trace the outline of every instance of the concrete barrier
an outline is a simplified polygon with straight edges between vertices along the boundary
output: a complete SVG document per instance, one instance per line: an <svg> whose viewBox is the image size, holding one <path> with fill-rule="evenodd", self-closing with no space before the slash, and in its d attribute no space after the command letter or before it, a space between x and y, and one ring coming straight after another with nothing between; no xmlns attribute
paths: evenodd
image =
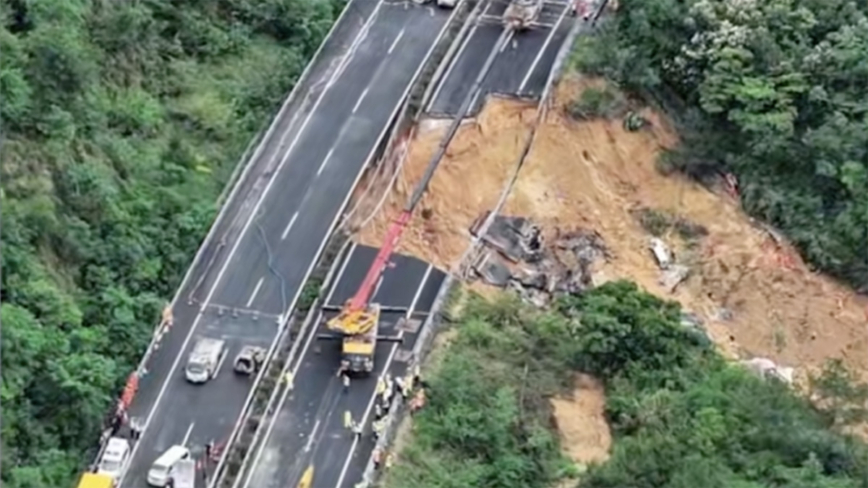
<svg viewBox="0 0 868 488"><path fill-rule="evenodd" d="M494 218L503 207L531 148L535 139L537 127L541 124L547 113L551 88L562 75L566 60L574 42L581 29L579 22L575 22L559 50L544 89L538 103L537 115L533 126L525 141L524 148L515 165L513 172L503 187L500 198L486 221L480 229L478 236L484 235ZM452 291L463 275L464 265L479 245L479 237L474 237L465 252L456 264L455 273L449 273L440 288L427 319L423 326L408 365L408 371L423 364L433 347L433 341L442 326L444 320L448 320L445 307ZM375 451L385 453L397 434L405 415L404 402L402 396L397 396L388 413L384 429L375 446ZM359 488L368 488L376 481L378 474L372 456L368 462Z"/></svg>

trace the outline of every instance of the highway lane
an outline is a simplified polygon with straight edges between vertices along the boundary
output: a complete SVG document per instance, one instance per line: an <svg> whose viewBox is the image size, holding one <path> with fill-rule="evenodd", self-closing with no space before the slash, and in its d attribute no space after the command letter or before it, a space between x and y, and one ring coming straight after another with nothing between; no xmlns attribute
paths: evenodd
<svg viewBox="0 0 868 488"><path fill-rule="evenodd" d="M308 126L286 157L301 162L275 178L278 189L299 179L312 182L302 189L276 192L266 200L261 211L265 215L271 209L299 208L296 212L282 212L282 218L270 218L262 224L262 230L245 236L252 247L265 241L287 258L275 260L273 270L269 270L266 252L250 256L246 264L253 270L245 278L223 281L216 294L215 303L240 308L268 309L283 301L279 275L289 284L306 274L307 261L298 258L316 253L318 243L311 239L293 240L291 235L317 235L325 233L331 222L324 215L333 216L343 205L363 167L370 158L411 81L443 28L451 12L413 6L406 8L404 2L384 4L376 14L367 35L346 67L345 72L326 93ZM263 281L254 297L259 280Z"/></svg>
<svg viewBox="0 0 868 488"><path fill-rule="evenodd" d="M234 197L227 200L221 210L222 217L215 222L212 231L217 238L203 246L201 264L195 268L190 285L185 287L181 295L184 300L200 302L204 299L231 247L232 242L236 239L265 187L273 176L288 146L301 130L302 124L315 107L316 101L336 75L345 56L362 32L363 28L374 12L378 2L369 0L350 0L338 22L334 26L330 35L320 47L320 51L310 63L291 96L284 103L274 121L272 130L266 133L250 160L249 169L245 172L233 191ZM298 178L289 189L303 189L307 182Z"/></svg>
<svg viewBox="0 0 868 488"><path fill-rule="evenodd" d="M346 394L336 374L340 356L339 342L315 340L315 334L324 330L324 322L335 314L331 311L321 314L319 331L311 330L305 341L305 347L294 368L294 389L282 399L282 403L266 428L266 436L259 450L251 451L252 468L249 476L236 486L244 488L282 488L295 485L307 467L312 464L315 468L314 486L326 488L352 486L359 481L374 445L370 432L372 402L377 378L386 371L393 375L403 375L419 329L431 307L444 278L443 273L416 259L403 256L393 256L393 267L387 268L375 294L374 301L384 306L407 309L382 313L381 334L390 336L403 333L403 344L380 342L376 348L374 373L368 378L354 378ZM329 305L340 305L351 297L361 282L376 253L376 249L357 245L350 251L326 300ZM343 426L344 411L350 411L354 421L364 420L366 433L359 442Z"/></svg>
<svg viewBox="0 0 868 488"><path fill-rule="evenodd" d="M215 237L205 242L199 252L201 256L192 266L178 294L179 299L174 308L174 325L146 366L148 373L141 379L136 401L131 411L132 415L146 415L154 404L175 357L179 355L188 333L200 310L200 303L205 297L218 272L225 263L230 248L268 180L273 177L279 154L298 131L302 121L313 108L313 103L335 73L343 57L373 13L376 3L369 0L351 0L341 18L302 78L274 121L272 130L268 132L251 157L248 167L224 205L210 233ZM296 188L304 188L307 182L297 179Z"/></svg>
<svg viewBox="0 0 868 488"><path fill-rule="evenodd" d="M540 97L558 51L565 40L574 19L567 15L567 4L563 2L545 2L537 21L540 25L514 34L510 41L497 56L478 96L471 106L467 116L473 116L480 110L486 96L493 93L510 94L525 97ZM481 17L471 29L445 72L426 109L427 113L437 116L455 116L503 29L500 19L506 7L506 2L490 2L485 8Z"/></svg>
<svg viewBox="0 0 868 488"><path fill-rule="evenodd" d="M215 382L198 387L186 384L183 378L183 362L198 336L226 337L230 352L223 368L229 367L236 352L245 344L271 344L278 331L277 321L299 290L331 228L361 172L408 87L446 22L446 15L431 15L424 9L381 5L365 33L357 44L349 61L331 73L333 77L290 141L279 144L285 152L264 188L253 188L258 197L250 210L239 231L239 238L226 243L225 256L219 266L212 265L214 276L206 280L208 292L195 291L202 304L176 304L175 327L151 362L150 371L142 381L130 414L147 419L146 431L135 447L130 466L120 487L144 487L144 475L155 458L173 443L184 441L199 447L209 440L222 441L229 435L248 395L252 382L222 372ZM319 149L334 135L332 157L323 156L321 162L310 159L294 149L303 147ZM358 89L358 105L339 93L343 90ZM293 215L297 215L293 234L284 233ZM402 42L404 27L414 33ZM207 409L185 408L185 405L207 405Z"/></svg>

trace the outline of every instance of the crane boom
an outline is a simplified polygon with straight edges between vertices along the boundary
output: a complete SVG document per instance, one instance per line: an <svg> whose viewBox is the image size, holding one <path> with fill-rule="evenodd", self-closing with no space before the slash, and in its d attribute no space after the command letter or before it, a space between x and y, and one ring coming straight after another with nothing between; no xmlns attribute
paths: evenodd
<svg viewBox="0 0 868 488"><path fill-rule="evenodd" d="M401 213L392 223L387 232L383 243L357 291L336 316L327 321L327 328L340 333L339 338L343 341L342 350L341 371L371 373L374 366L373 361L378 334L380 311L379 304L371 303L376 286L387 266L394 250L416 207L424 194L437 167L444 156L449 143L455 135L462 120L482 87L482 83L490 70L495 58L509 40L512 28L508 26L502 33L480 71L471 89L467 94L459 111L440 143L438 149L432 157L421 179L410 196ZM401 341L402 337L398 334L397 341ZM330 339L339 337L326 336Z"/></svg>
<svg viewBox="0 0 868 488"><path fill-rule="evenodd" d="M387 232L383 244L379 250L360 287L351 300L349 307L349 311L357 311L364 310L372 296L376 284L382 275L391 257L392 253L400 238L403 231L411 217L411 212L405 209L394 222L393 221Z"/></svg>

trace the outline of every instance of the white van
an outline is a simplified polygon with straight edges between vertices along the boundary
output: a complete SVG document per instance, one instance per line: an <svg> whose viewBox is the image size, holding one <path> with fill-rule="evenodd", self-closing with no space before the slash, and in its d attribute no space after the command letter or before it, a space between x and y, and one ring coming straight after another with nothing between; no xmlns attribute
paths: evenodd
<svg viewBox="0 0 868 488"><path fill-rule="evenodd" d="M203 383L214 377L225 353L225 341L220 339L210 338L199 338L189 356L185 372L187 380L194 383Z"/></svg>
<svg viewBox="0 0 868 488"><path fill-rule="evenodd" d="M152 486L161 487L165 487L174 472L176 466L179 462L190 458L190 452L188 448L180 445L175 445L170 448L155 461L148 472L147 477L147 483Z"/></svg>
<svg viewBox="0 0 868 488"><path fill-rule="evenodd" d="M100 459L97 473L108 476L115 480L119 479L123 473L129 461L131 449L128 441L122 438L117 437L113 437L109 439L107 446Z"/></svg>

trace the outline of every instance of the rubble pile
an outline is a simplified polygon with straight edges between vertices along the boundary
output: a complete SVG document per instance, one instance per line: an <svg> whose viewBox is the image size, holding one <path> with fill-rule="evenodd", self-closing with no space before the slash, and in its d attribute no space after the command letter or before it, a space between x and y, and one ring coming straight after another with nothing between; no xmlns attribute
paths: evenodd
<svg viewBox="0 0 868 488"><path fill-rule="evenodd" d="M552 298L564 294L579 294L593 285L592 266L597 260L610 258L602 238L597 232L584 229L565 231L557 228L549 243L544 242L541 229L527 218L510 216L495 216L484 236L478 236L481 227L491 213L487 212L476 220L470 230L473 235L479 237L485 246L475 259L471 267L477 277L492 286L514 289L526 301L540 307L548 305Z"/></svg>

